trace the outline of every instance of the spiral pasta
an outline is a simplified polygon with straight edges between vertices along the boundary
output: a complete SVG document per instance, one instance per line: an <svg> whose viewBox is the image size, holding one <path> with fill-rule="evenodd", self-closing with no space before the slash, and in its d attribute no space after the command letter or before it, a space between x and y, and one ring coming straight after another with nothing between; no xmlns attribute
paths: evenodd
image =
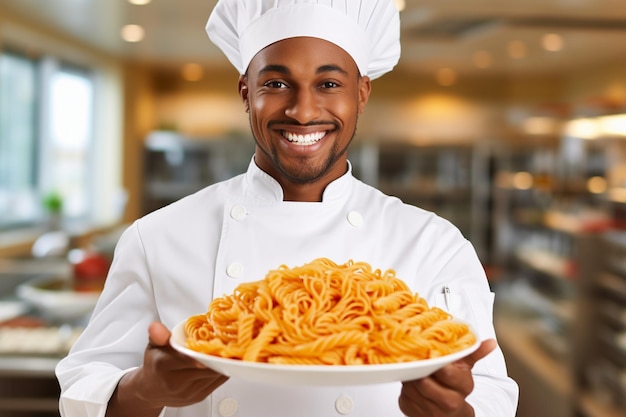
<svg viewBox="0 0 626 417"><path fill-rule="evenodd" d="M467 325L454 321L448 313L436 307L429 307L426 301L411 291L403 281L396 277L394 270L373 270L369 263L349 261L341 266L326 258L320 258L299 267L290 268L284 265L270 271L263 280L240 284L232 294L214 299L205 313L189 317L184 324L188 348L202 353L247 361L286 364L364 365L404 362L432 358L455 352L475 344L476 338Z"/></svg>

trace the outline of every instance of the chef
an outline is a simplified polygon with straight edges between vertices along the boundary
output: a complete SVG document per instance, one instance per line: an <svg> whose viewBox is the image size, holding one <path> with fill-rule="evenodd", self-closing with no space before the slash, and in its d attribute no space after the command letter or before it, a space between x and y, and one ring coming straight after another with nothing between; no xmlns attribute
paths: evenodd
<svg viewBox="0 0 626 417"><path fill-rule="evenodd" d="M141 416L218 417L320 417L343 416L376 417L514 417L517 401L517 385L508 377L502 352L497 346L492 321L493 295L473 247L452 224L435 214L407 204L353 178L346 152L372 88L372 80L391 70L400 58L399 15L391 0L220 0L208 20L207 33L240 73L238 89L256 146L246 173L204 189L135 221L120 238L106 285L84 333L56 369L61 388L60 411L63 417ZM259 383L219 374L172 349L169 343L170 329L190 316L205 312L211 299L231 293L240 283L262 279L268 271L284 264L294 268L322 256L337 262L362 261L382 270L391 269L417 293L472 325L483 342L470 356L446 366L429 377L412 381L346 386L317 386Z"/></svg>

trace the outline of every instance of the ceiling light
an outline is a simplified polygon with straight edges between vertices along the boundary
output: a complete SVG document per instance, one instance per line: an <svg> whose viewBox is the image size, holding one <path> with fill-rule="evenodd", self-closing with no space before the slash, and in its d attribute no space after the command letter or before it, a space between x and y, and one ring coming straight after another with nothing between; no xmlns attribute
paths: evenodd
<svg viewBox="0 0 626 417"><path fill-rule="evenodd" d="M150 3L152 1L150 0L128 0L129 2L130 3L136 5L145 5Z"/></svg>
<svg viewBox="0 0 626 417"><path fill-rule="evenodd" d="M143 40L145 33L142 27L138 25L131 24L124 26L121 30L121 36L125 41L130 42L138 42Z"/></svg>
<svg viewBox="0 0 626 417"><path fill-rule="evenodd" d="M557 52L563 49L563 38L561 35L553 33L548 33L543 36L542 41L542 45L545 50L552 52Z"/></svg>
<svg viewBox="0 0 626 417"><path fill-rule="evenodd" d="M555 133L557 131L558 125L557 121L555 119L548 117L530 117L523 121L522 127L525 133L531 135L546 135Z"/></svg>
<svg viewBox="0 0 626 417"><path fill-rule="evenodd" d="M449 68L442 68L437 71L436 76L437 82L441 85L446 87L455 84L457 77L456 73L453 69Z"/></svg>
<svg viewBox="0 0 626 417"><path fill-rule="evenodd" d="M509 56L515 59L520 59L526 57L527 53L527 47L525 43L518 40L514 40L508 43L507 49Z"/></svg>
<svg viewBox="0 0 626 417"><path fill-rule="evenodd" d="M604 134L614 136L626 136L626 114L619 114L615 115L603 116L599 118L600 129Z"/></svg>
<svg viewBox="0 0 626 417"><path fill-rule="evenodd" d="M527 190L532 188L534 181L533 175L528 172L522 171L517 172L513 175L512 182L513 187L520 190Z"/></svg>
<svg viewBox="0 0 626 417"><path fill-rule="evenodd" d="M480 50L482 51L477 51L473 56L473 61L475 66L482 69L489 68L493 64L493 60L492 56L489 52Z"/></svg>
<svg viewBox="0 0 626 417"><path fill-rule="evenodd" d="M587 189L590 193L597 194L601 194L607 191L608 187L608 184L605 178L599 176L595 176L587 179Z"/></svg>
<svg viewBox="0 0 626 417"><path fill-rule="evenodd" d="M203 76L203 68L198 64L190 63L183 66L181 73L183 78L187 81L199 81Z"/></svg>
<svg viewBox="0 0 626 417"><path fill-rule="evenodd" d="M599 124L596 120L588 118L581 118L572 120L566 123L565 130L566 136L574 138L587 139L593 139L597 138L600 134L600 128Z"/></svg>

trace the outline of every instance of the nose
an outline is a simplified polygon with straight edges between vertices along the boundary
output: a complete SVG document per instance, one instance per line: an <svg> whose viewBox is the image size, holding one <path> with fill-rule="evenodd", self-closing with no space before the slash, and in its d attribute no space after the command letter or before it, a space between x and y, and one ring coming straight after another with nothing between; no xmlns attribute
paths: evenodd
<svg viewBox="0 0 626 417"><path fill-rule="evenodd" d="M301 124L305 124L314 120L320 115L320 105L319 100L315 92L309 89L299 89L294 91L291 102L285 110L285 115L297 121Z"/></svg>

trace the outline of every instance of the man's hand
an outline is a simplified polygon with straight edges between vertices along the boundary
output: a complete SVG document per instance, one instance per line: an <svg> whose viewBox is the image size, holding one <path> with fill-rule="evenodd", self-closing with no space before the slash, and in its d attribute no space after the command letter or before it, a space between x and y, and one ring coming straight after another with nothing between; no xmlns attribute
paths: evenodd
<svg viewBox="0 0 626 417"><path fill-rule="evenodd" d="M115 392L110 400L106 415L107 417L132 416L157 416L164 406L179 407L194 404L204 399L227 380L227 377L209 369L198 362L176 351L169 344L170 332L162 323L154 322L149 327L149 343L145 351L143 365L135 370L127 374L121 379Z"/></svg>
<svg viewBox="0 0 626 417"><path fill-rule="evenodd" d="M475 363L496 348L497 344L494 339L484 340L476 351L464 358L442 368L428 377L422 379L404 382L399 399L399 407L407 417L474 417L474 410L466 401L466 397L471 393L474 387L474 383L471 371Z"/></svg>

